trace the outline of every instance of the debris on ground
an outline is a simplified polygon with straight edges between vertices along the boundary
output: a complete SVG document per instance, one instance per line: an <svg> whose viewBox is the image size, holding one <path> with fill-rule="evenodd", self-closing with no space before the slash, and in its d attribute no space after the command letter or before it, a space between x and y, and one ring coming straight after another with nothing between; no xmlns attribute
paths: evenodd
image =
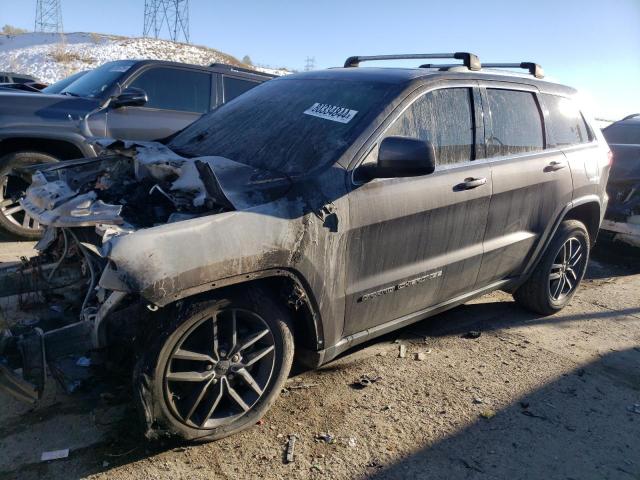
<svg viewBox="0 0 640 480"><path fill-rule="evenodd" d="M400 358L404 358L406 357L407 349L405 344L400 344L399 347L399 352L398 357Z"/></svg>
<svg viewBox="0 0 640 480"><path fill-rule="evenodd" d="M468 331L468 332L462 335L462 338L467 339L476 339L480 337L482 332L473 330L472 331Z"/></svg>
<svg viewBox="0 0 640 480"><path fill-rule="evenodd" d="M347 440L347 445L352 448L356 447L357 443L357 441L355 437L349 437Z"/></svg>
<svg viewBox="0 0 640 480"><path fill-rule="evenodd" d="M68 458L69 454L69 448L65 449L52 451L42 452L41 457L41 461L43 462L61 459Z"/></svg>
<svg viewBox="0 0 640 480"><path fill-rule="evenodd" d="M424 352L419 352L415 353L414 357L416 361L424 361L426 358L426 353Z"/></svg>
<svg viewBox="0 0 640 480"><path fill-rule="evenodd" d="M336 440L334 436L329 433L320 433L315 436L315 440L318 442L323 442L329 444L334 444Z"/></svg>
<svg viewBox="0 0 640 480"><path fill-rule="evenodd" d="M357 380L351 384L351 387L357 389L362 389L368 387L372 384L382 380L382 376L377 376L373 377L366 374L364 374Z"/></svg>
<svg viewBox="0 0 640 480"><path fill-rule="evenodd" d="M285 462L288 463L293 463L295 459L294 456L295 442L296 444L297 436L294 434L290 434L288 438L287 447L286 446Z"/></svg>
<svg viewBox="0 0 640 480"><path fill-rule="evenodd" d="M640 403L636 403L631 406L628 406L627 409L629 412L637 414L640 414Z"/></svg>
<svg viewBox="0 0 640 480"><path fill-rule="evenodd" d="M481 417L486 419L490 419L494 417L496 414L496 412L494 410L490 409L484 409L480 414Z"/></svg>
<svg viewBox="0 0 640 480"><path fill-rule="evenodd" d="M478 397L474 397L473 399L473 403L476 404L483 404L484 402L482 398Z"/></svg>

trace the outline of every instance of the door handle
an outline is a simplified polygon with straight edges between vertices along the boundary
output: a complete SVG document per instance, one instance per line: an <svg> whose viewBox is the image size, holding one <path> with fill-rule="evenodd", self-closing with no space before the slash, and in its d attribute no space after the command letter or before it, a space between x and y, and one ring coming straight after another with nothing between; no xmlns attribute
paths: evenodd
<svg viewBox="0 0 640 480"><path fill-rule="evenodd" d="M481 186L486 184L487 180L485 177L481 177L477 178L469 177L471 178L467 178L458 186L462 188L460 189L466 190L473 189Z"/></svg>
<svg viewBox="0 0 640 480"><path fill-rule="evenodd" d="M545 169L545 171L556 171L562 169L566 167L566 163L565 162L557 161L551 161Z"/></svg>

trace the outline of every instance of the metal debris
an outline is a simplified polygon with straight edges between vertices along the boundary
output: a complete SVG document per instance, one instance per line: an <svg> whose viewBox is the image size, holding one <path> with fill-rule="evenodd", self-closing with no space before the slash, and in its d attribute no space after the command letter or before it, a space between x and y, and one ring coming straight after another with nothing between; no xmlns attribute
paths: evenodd
<svg viewBox="0 0 640 480"><path fill-rule="evenodd" d="M52 451L42 452L41 457L41 461L44 462L48 461L61 459L68 458L70 452L68 448L66 449Z"/></svg>
<svg viewBox="0 0 640 480"><path fill-rule="evenodd" d="M286 463L293 463L295 459L294 457L294 453L295 445L297 439L297 435L294 434L290 434L288 438L288 439L285 458Z"/></svg>
<svg viewBox="0 0 640 480"><path fill-rule="evenodd" d="M405 358L407 352L406 345L402 344L400 344L399 347L399 352L398 357L401 358Z"/></svg>
<svg viewBox="0 0 640 480"><path fill-rule="evenodd" d="M335 443L336 440L334 436L329 433L320 433L315 436L315 440L319 442L321 441L327 443L327 444L331 444Z"/></svg>

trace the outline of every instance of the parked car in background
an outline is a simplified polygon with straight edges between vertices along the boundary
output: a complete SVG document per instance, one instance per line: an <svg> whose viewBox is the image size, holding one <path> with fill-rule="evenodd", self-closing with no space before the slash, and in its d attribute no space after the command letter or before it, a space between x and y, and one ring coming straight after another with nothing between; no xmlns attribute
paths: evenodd
<svg viewBox="0 0 640 480"><path fill-rule="evenodd" d="M107 147L109 155L23 169L33 179L23 202L31 217L48 227L32 262L0 272L0 296L53 289L65 318L50 328L42 322L0 333L0 388L33 403L42 393L46 361L67 385L76 380L59 359L74 367L79 356L127 352L139 410L148 438L170 435L193 441L215 440L255 425L279 396L295 357L309 367L321 366L353 346L499 289L513 293L518 304L540 315L552 315L568 305L582 280L607 203L605 188L610 164L607 143L574 101L575 90L543 79L542 69L533 63L482 65L473 53L350 57L343 68L295 74L270 81L211 112L164 143L115 142ZM410 68L357 68L362 60L448 58L462 59L465 65ZM528 69L528 75L497 69L504 67Z"/></svg>
<svg viewBox="0 0 640 480"><path fill-rule="evenodd" d="M21 74L10 72L0 72L0 91L9 89L13 90L34 91L38 91L48 86L34 77L26 74Z"/></svg>
<svg viewBox="0 0 640 480"><path fill-rule="evenodd" d="M98 149L88 140L94 137L110 137L127 140L153 140L166 137L182 129L213 109L272 77L272 75L222 64L214 64L208 67L153 60L122 60L107 63L74 79L71 83L42 94L11 92L0 93L0 228L24 238L38 238L41 234L41 226L27 215L19 202L27 185L18 179L6 177L12 169L23 166L98 155Z"/></svg>
<svg viewBox="0 0 640 480"><path fill-rule="evenodd" d="M89 71L80 71L62 79L42 89L42 92L48 94L58 94L72 83L87 73Z"/></svg>
<svg viewBox="0 0 640 480"><path fill-rule="evenodd" d="M640 248L640 114L633 114L603 129L603 133L613 153L613 161L607 189L609 197L609 205L601 228L615 240Z"/></svg>

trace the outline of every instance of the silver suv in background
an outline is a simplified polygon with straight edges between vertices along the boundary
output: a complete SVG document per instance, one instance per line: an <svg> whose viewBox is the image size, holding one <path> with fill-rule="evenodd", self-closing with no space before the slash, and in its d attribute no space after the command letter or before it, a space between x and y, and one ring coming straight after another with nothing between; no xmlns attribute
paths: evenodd
<svg viewBox="0 0 640 480"><path fill-rule="evenodd" d="M15 91L0 93L0 228L13 234L27 238L38 238L42 231L39 223L27 215L19 202L27 185L17 178L8 179L7 175L13 168L76 158L97 156L99 150L88 140L94 137L104 137L143 141L167 137L184 128L205 114L259 84L274 77L268 74L224 64L213 64L209 67L153 60L121 60L107 63L93 70L80 75L61 89L54 87L50 93L45 89L42 94Z"/></svg>

